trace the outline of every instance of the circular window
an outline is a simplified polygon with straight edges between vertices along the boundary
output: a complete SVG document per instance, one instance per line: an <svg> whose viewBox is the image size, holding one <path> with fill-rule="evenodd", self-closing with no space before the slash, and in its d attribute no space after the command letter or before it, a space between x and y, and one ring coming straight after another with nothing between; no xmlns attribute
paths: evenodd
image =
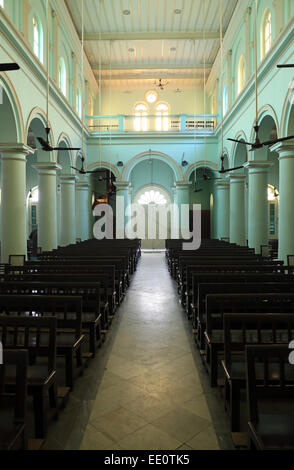
<svg viewBox="0 0 294 470"><path fill-rule="evenodd" d="M145 99L146 99L148 103L152 104L156 102L158 99L158 95L156 91L154 90L148 90L145 95Z"/></svg>

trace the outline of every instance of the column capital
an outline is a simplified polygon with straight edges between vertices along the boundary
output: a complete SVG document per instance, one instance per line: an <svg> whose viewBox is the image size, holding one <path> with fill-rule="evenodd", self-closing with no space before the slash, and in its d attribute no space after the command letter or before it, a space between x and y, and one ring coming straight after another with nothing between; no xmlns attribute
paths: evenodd
<svg viewBox="0 0 294 470"><path fill-rule="evenodd" d="M81 191L82 190L88 190L90 186L90 184L86 182L81 181L77 181L76 184L76 189Z"/></svg>
<svg viewBox="0 0 294 470"><path fill-rule="evenodd" d="M175 184L175 188L178 190L182 190L189 189L191 187L192 183L191 181L178 181L173 184Z"/></svg>
<svg viewBox="0 0 294 470"><path fill-rule="evenodd" d="M244 183L246 179L246 176L245 175L235 174L236 175L231 175L229 176L230 184L237 183Z"/></svg>
<svg viewBox="0 0 294 470"><path fill-rule="evenodd" d="M60 175L59 178L61 184L75 184L75 183L77 180L77 176L69 174L63 174L65 175Z"/></svg>
<svg viewBox="0 0 294 470"><path fill-rule="evenodd" d="M117 188L123 190L125 190L129 188L130 186L130 182L126 181L117 181L114 183Z"/></svg>
<svg viewBox="0 0 294 470"><path fill-rule="evenodd" d="M47 174L49 175L56 174L56 170L57 171L62 169L61 165L58 164L54 162L36 162L38 163L34 163L31 165L38 173L39 174Z"/></svg>
<svg viewBox="0 0 294 470"><path fill-rule="evenodd" d="M216 182L216 189L229 189L230 182L229 177L228 178L220 180Z"/></svg>
<svg viewBox="0 0 294 470"><path fill-rule="evenodd" d="M246 168L249 170L249 174L263 173L267 173L268 167L269 169L272 165L273 167L273 162L265 161L253 161L255 160L245 163L244 168Z"/></svg>
<svg viewBox="0 0 294 470"><path fill-rule="evenodd" d="M285 141L283 142L279 142L275 144L269 148L271 152L284 153L289 153L289 155L287 155L287 158L293 158L294 156L294 139L292 140ZM280 158L283 158L283 156L281 157L280 155Z"/></svg>
<svg viewBox="0 0 294 470"><path fill-rule="evenodd" d="M35 149L33 149L27 145L23 143L1 143L0 146L0 154L7 155L5 156L10 155L12 158L17 155L26 155L33 154L35 153Z"/></svg>

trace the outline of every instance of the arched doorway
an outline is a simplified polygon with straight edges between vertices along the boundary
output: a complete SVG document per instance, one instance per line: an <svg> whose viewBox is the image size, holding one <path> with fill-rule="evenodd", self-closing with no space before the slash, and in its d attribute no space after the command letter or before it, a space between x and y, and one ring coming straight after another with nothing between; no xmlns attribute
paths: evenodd
<svg viewBox="0 0 294 470"><path fill-rule="evenodd" d="M166 189L159 185L151 184L153 185L145 185L136 192L134 196L133 203L138 204L144 208L145 216L145 239L142 239L142 250L157 250L165 248L165 238L170 238L171 234L171 216L168 212L166 217L161 216L160 209L166 209L173 203L170 194ZM166 233L167 237L161 238L161 234L163 234Z"/></svg>

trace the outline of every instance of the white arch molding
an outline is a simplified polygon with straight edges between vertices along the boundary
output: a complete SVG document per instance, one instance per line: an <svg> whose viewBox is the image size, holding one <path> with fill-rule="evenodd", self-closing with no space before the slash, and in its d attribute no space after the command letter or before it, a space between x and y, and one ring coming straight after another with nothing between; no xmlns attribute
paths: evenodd
<svg viewBox="0 0 294 470"><path fill-rule="evenodd" d="M235 166L237 149L239 145L243 145L236 142L234 142L232 146L231 156L229 158L228 156L229 163L231 168ZM234 139L239 140L241 139L247 142L248 141L246 136L245 132L241 130L242 131L238 131L235 136ZM246 161L248 161L248 155L249 157L247 145L246 147L245 145L246 150L247 158L246 156Z"/></svg>
<svg viewBox="0 0 294 470"><path fill-rule="evenodd" d="M17 94L13 85L11 81L5 72L1 72L0 77L0 86L2 86L9 100L13 113L15 122L17 138L17 143L25 143L26 141L24 127L24 122L23 115L20 103Z"/></svg>
<svg viewBox="0 0 294 470"><path fill-rule="evenodd" d="M165 163L171 168L174 174L175 181L183 181L183 174L181 169L177 162L171 157L167 154L157 151L151 150L151 152L147 151L139 154L132 158L126 165L122 173L122 178L125 182L130 180L130 174L137 164L143 161L148 160L151 155L153 159L156 159Z"/></svg>
<svg viewBox="0 0 294 470"><path fill-rule="evenodd" d="M205 168L209 169L213 171L217 171L219 168L217 164L209 161L203 161L205 160L194 163L190 166L189 167L184 176L184 180L185 182L189 182L191 175L194 171L201 168Z"/></svg>
<svg viewBox="0 0 294 470"><path fill-rule="evenodd" d="M116 177L118 181L122 181L123 179L121 174L116 166L108 162L103 161L99 162L101 161L92 163L88 166L88 170L103 169L108 169L112 171L112 172Z"/></svg>

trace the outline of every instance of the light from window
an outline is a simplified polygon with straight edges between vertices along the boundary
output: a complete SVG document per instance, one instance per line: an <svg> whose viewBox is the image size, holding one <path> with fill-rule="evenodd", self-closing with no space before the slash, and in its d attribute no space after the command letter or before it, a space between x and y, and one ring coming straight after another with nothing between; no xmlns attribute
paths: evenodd
<svg viewBox="0 0 294 470"><path fill-rule="evenodd" d="M65 97L66 95L66 79L67 81L66 72L66 68L65 63L63 58L60 58L59 63L58 71L58 75L59 87Z"/></svg>
<svg viewBox="0 0 294 470"><path fill-rule="evenodd" d="M0 0L0 7L4 8L4 0Z"/></svg>
<svg viewBox="0 0 294 470"><path fill-rule="evenodd" d="M156 130L159 131L168 131L169 125L169 118L168 120L169 109L168 105L164 103L161 103L156 106L156 116Z"/></svg>
<svg viewBox="0 0 294 470"><path fill-rule="evenodd" d="M158 95L156 91L154 90L150 90L152 91L148 91L145 95L145 97L148 103L152 104L156 102L158 99Z"/></svg>
<svg viewBox="0 0 294 470"><path fill-rule="evenodd" d="M147 114L148 108L147 110L147 105L143 103L140 103L135 106L135 112L134 127L135 131L147 131L148 129Z"/></svg>
<svg viewBox="0 0 294 470"><path fill-rule="evenodd" d="M38 58L42 63L43 61L43 53L42 34L42 30L40 25L38 21L34 15L33 20L33 49L34 53Z"/></svg>
<svg viewBox="0 0 294 470"><path fill-rule="evenodd" d="M227 113L228 109L228 93L226 85L223 90L223 115L225 115Z"/></svg>
<svg viewBox="0 0 294 470"><path fill-rule="evenodd" d="M238 94L242 91L245 85L245 63L244 56L242 55L239 61L238 68Z"/></svg>
<svg viewBox="0 0 294 470"><path fill-rule="evenodd" d="M264 45L265 54L267 54L271 47L271 41L272 37L271 28L271 13L269 12L266 18L265 23L264 43Z"/></svg>
<svg viewBox="0 0 294 470"><path fill-rule="evenodd" d="M159 191L149 190L151 191L146 191L140 198L138 202L139 204L143 205L154 204L159 205L163 205L167 204L167 201L163 194L162 195Z"/></svg>
<svg viewBox="0 0 294 470"><path fill-rule="evenodd" d="M80 118L82 117L82 106L81 93L79 89L77 90L76 103L76 109L77 113Z"/></svg>

